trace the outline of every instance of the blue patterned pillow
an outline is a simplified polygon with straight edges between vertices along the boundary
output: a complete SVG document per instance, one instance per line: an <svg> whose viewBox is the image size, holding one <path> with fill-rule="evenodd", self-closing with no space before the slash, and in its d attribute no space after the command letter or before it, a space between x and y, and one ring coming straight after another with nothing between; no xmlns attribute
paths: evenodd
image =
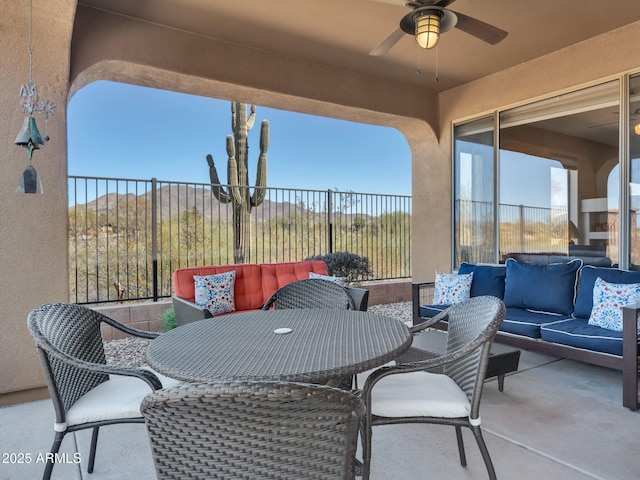
<svg viewBox="0 0 640 480"><path fill-rule="evenodd" d="M235 270L227 272L205 276L194 276L195 296L195 303L202 308L207 308L213 316L220 314L227 313L235 311L234 289L236 274Z"/></svg>
<svg viewBox="0 0 640 480"><path fill-rule="evenodd" d="M620 284L625 284L640 283L640 271L628 271L615 268L605 268L589 266L584 266L581 270L578 293L575 304L574 317L579 318L588 319L593 309L593 291L595 280L599 277L606 282Z"/></svg>
<svg viewBox="0 0 640 480"><path fill-rule="evenodd" d="M593 308L588 323L592 325L607 329L621 332L623 329L623 316L622 307L628 305L640 302L640 284L620 284L610 283L598 277L594 283L593 296Z"/></svg>
<svg viewBox="0 0 640 480"><path fill-rule="evenodd" d="M433 305L451 305L459 303L470 298L470 293L473 277L473 273L465 274L447 274L436 272L435 290L433 300Z"/></svg>

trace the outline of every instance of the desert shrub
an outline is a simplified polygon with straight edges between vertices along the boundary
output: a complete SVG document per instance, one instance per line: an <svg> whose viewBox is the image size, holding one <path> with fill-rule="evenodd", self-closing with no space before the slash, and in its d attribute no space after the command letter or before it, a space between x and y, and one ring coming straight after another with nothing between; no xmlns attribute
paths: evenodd
<svg viewBox="0 0 640 480"><path fill-rule="evenodd" d="M357 284L361 281L366 279L372 275L372 270L368 258L347 252L336 252L328 254L310 257L306 260L324 260L328 268L329 275L345 278L347 283L352 284Z"/></svg>
<svg viewBox="0 0 640 480"><path fill-rule="evenodd" d="M170 307L159 316L163 323L163 330L164 332L168 331L177 327L175 311L173 307Z"/></svg>

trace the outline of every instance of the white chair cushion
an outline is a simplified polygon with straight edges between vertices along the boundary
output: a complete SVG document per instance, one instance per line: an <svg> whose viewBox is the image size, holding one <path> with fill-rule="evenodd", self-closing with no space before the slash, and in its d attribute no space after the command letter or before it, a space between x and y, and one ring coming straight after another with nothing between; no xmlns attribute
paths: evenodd
<svg viewBox="0 0 640 480"><path fill-rule="evenodd" d="M162 375L153 369L147 366L144 366L139 368L153 372L152 373L159 379L161 383L163 388L169 388L184 382Z"/></svg>
<svg viewBox="0 0 640 480"><path fill-rule="evenodd" d="M383 417L439 417L450 418L467 417L470 412L470 403L464 391L449 377L445 375L419 371L400 374L390 375L382 379L374 386L371 394L372 414Z"/></svg>
<svg viewBox="0 0 640 480"><path fill-rule="evenodd" d="M68 426L78 425L90 422L118 419L141 418L140 407L142 399L153 391L145 381L138 378L118 375L110 375L110 379L94 388L81 397L68 411L66 417ZM148 367L142 367L153 372L161 382L165 389L181 382L159 374Z"/></svg>

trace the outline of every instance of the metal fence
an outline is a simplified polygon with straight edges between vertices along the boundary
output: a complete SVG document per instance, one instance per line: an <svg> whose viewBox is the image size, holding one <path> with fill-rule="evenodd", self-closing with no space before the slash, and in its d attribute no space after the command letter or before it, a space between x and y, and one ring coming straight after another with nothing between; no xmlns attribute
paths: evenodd
<svg viewBox="0 0 640 480"><path fill-rule="evenodd" d="M549 252L568 253L569 228L568 207L554 207L548 208L517 205L501 204L500 209L500 253L517 252Z"/></svg>
<svg viewBox="0 0 640 480"><path fill-rule="evenodd" d="M229 186L167 181L69 176L69 204L70 301L76 303L99 303L166 298L171 295L171 273L178 268L201 265L219 265L237 263L239 253L235 236L233 204L218 200L215 193L228 191ZM248 225L247 243L243 245L243 260L246 264L296 261L333 252L348 252L368 258L373 273L361 281L411 277L411 197L325 190L265 188L263 201L251 208Z"/></svg>
<svg viewBox="0 0 640 480"><path fill-rule="evenodd" d="M500 204L498 213L499 217L499 254L511 252L550 252L567 253L569 228L568 209L564 207L545 208L520 205ZM456 201L456 239L457 245L456 266L463 262L495 262L494 240L494 214L492 202Z"/></svg>

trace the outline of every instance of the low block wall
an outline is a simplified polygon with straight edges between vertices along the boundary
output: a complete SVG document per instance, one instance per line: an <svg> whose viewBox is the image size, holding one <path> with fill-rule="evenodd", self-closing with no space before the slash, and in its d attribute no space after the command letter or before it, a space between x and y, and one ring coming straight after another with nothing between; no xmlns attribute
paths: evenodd
<svg viewBox="0 0 640 480"><path fill-rule="evenodd" d="M120 322L142 330L155 331L163 331L163 324L159 317L164 311L172 306L170 299L157 302L149 302L133 304L124 304L92 307L93 309L111 317ZM124 338L129 336L109 326L102 325L102 332L104 340L110 340Z"/></svg>
<svg viewBox="0 0 640 480"><path fill-rule="evenodd" d="M92 307L96 310L135 328L152 331L162 331L163 327L160 315L173 304L169 299L158 302L150 302L131 304L123 304ZM411 301L411 282L404 280L362 284L362 288L369 289L369 305L384 304ZM107 326L103 327L103 339L108 340L127 338L126 334Z"/></svg>
<svg viewBox="0 0 640 480"><path fill-rule="evenodd" d="M369 300L368 305L387 304L400 302L411 301L411 281L404 280L400 281L389 281L367 284L363 284L362 287L369 290Z"/></svg>

